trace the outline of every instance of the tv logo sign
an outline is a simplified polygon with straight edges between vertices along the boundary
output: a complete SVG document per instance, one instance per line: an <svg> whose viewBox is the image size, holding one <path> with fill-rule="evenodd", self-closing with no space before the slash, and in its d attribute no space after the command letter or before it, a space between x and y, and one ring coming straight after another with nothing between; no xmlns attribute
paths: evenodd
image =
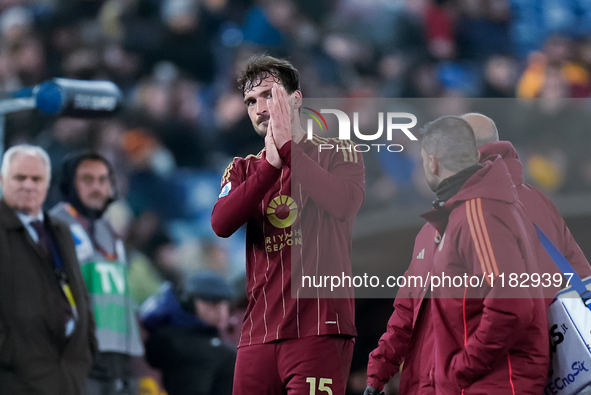
<svg viewBox="0 0 591 395"><path fill-rule="evenodd" d="M365 141L374 141L380 138L384 131L384 117L386 120L386 139L391 142L394 130L401 130L411 141L417 141L416 136L409 129L417 125L417 120L416 116L410 113L400 112L387 112L385 118L383 112L378 112L378 129L376 133L367 135L360 132L359 127L359 112L353 112L353 132L358 139ZM321 109L320 112L308 107L302 107L311 112L304 112L304 114L309 115L312 119L308 119L307 126L307 140L313 139L313 120L320 126L321 130L328 129L326 121L321 114L332 114L337 117L339 128L338 138L344 140L351 140L351 121L349 117L345 112L335 109ZM391 152L399 152L403 150L403 146L399 144L391 144L386 147ZM366 152L370 150L370 145L366 144L357 144L354 149L359 152ZM318 149L333 149L332 144L321 144ZM411 122L401 123L393 121L401 118L409 120ZM386 146L386 144L370 144L380 150L380 146ZM393 151L391 148L397 148ZM339 147L337 144L337 151Z"/></svg>

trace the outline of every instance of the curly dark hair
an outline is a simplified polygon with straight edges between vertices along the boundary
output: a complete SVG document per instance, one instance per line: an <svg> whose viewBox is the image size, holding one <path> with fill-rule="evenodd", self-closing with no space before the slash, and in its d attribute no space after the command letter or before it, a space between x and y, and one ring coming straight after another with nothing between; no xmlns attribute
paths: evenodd
<svg viewBox="0 0 591 395"><path fill-rule="evenodd" d="M296 90L300 90L299 73L289 61L273 57L265 53L253 55L248 61L244 69L238 79L239 88L243 94L260 85L267 77L271 76L285 87L288 94L295 92Z"/></svg>

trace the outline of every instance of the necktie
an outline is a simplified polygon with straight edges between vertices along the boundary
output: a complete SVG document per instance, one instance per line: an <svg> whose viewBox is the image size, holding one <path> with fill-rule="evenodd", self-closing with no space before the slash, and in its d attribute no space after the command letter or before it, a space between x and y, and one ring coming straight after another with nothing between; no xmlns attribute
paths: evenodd
<svg viewBox="0 0 591 395"><path fill-rule="evenodd" d="M65 331L66 337L70 337L76 326L76 319L77 313L66 275L64 269L53 268L60 287L63 292L62 305L64 313L65 323ZM49 234L42 221L36 220L30 223L37 233L39 239L38 243L46 257L55 264L52 254L51 240ZM67 293L70 293L71 300L70 300Z"/></svg>
<svg viewBox="0 0 591 395"><path fill-rule="evenodd" d="M48 257L50 257L51 245L50 246L51 241L48 234L47 230L46 230L43 222L39 220L35 220L29 224L34 228L37 233L38 237L38 244L41 248L44 254Z"/></svg>

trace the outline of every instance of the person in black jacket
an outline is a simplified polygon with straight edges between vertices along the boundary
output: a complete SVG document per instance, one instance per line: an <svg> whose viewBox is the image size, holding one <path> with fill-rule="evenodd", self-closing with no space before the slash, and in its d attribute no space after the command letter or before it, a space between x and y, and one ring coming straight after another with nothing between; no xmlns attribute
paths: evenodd
<svg viewBox="0 0 591 395"><path fill-rule="evenodd" d="M144 328L150 333L145 345L147 362L161 371L163 384L169 395L231 395L236 354L235 349L223 343L219 333L228 326L229 310L229 302L233 295L232 289L221 276L211 272L199 272L190 277L185 283L180 297L177 297L171 285L166 283L158 294L145 301L141 309L141 318Z"/></svg>

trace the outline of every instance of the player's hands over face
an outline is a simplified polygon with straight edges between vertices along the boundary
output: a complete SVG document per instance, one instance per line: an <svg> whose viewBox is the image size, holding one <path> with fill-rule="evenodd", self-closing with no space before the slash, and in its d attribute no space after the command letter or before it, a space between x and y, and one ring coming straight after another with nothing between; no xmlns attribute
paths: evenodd
<svg viewBox="0 0 591 395"><path fill-rule="evenodd" d="M267 128L267 133L265 137L266 159L270 164L277 168L282 168L282 161L280 156L272 134L271 129L272 120L270 120L268 130Z"/></svg>
<svg viewBox="0 0 591 395"><path fill-rule="evenodd" d="M272 132L273 138L278 149L291 140L291 124L292 110L289 96L283 86L277 83L274 83L272 89L272 97L269 109L270 115L269 128Z"/></svg>

